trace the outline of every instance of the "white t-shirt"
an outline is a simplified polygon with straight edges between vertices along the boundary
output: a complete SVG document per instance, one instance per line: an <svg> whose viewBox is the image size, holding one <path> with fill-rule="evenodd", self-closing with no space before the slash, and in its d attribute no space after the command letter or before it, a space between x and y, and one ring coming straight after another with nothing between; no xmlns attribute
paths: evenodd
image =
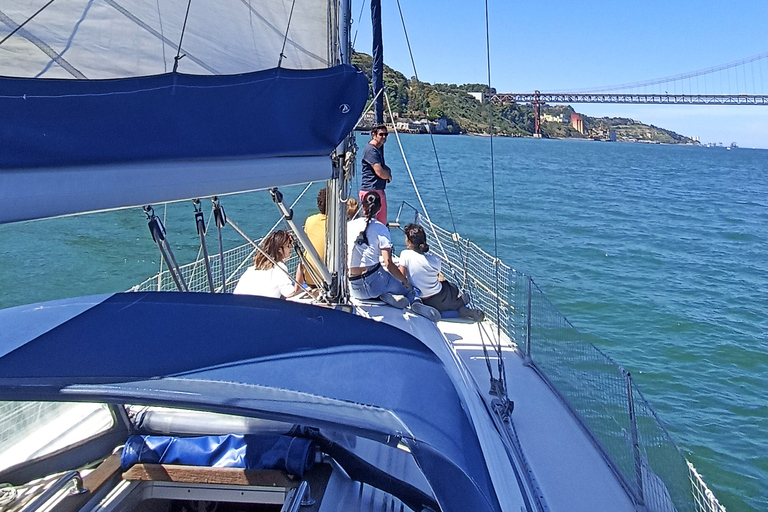
<svg viewBox="0 0 768 512"><path fill-rule="evenodd" d="M286 264L278 261L277 266L267 270L257 270L253 267L249 267L241 277L238 282L233 293L254 295L277 298L286 297L292 294L294 290L294 286L288 274Z"/></svg>
<svg viewBox="0 0 768 512"><path fill-rule="evenodd" d="M401 252L399 259L398 265L405 267L407 279L414 287L419 289L422 297L427 298L437 294L441 289L441 285L439 281L438 275L441 269L441 261L439 257L431 253L421 254L414 250L406 249Z"/></svg>
<svg viewBox="0 0 768 512"><path fill-rule="evenodd" d="M356 244L357 237L366 226L366 218L357 218L348 222L347 230L348 268L370 267L378 263L381 249L387 249L392 247L389 230L386 226L377 220L372 220L368 226L367 231L368 245Z"/></svg>

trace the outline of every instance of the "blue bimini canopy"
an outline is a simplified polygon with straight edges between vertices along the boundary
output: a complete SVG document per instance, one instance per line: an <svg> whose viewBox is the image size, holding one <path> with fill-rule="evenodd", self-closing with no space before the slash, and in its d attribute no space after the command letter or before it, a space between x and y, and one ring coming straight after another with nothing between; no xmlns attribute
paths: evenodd
<svg viewBox="0 0 768 512"><path fill-rule="evenodd" d="M217 294L153 292L121 294L53 302L1 310L0 318L0 395L6 400L78 400L165 405L271 419L366 436L381 441L398 439L407 444L434 491L442 511L496 511L500 510L477 438L464 404L439 358L417 339L393 326L330 309L260 297Z"/></svg>
<svg viewBox="0 0 768 512"><path fill-rule="evenodd" d="M367 99L368 87L366 76L351 65L341 65L327 69L313 70L276 69L236 75L201 76L172 73L154 76L107 80L84 80L0 78L0 216L0 223L28 219L202 197L328 179L333 175L329 155L354 127Z"/></svg>

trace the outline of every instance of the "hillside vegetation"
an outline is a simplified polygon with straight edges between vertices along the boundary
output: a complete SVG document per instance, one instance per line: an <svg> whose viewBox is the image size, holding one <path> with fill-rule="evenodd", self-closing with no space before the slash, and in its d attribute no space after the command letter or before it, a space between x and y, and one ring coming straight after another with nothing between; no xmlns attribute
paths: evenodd
<svg viewBox="0 0 768 512"><path fill-rule="evenodd" d="M489 134L489 110L487 102L482 103L467 93L480 91L487 96L497 91L483 84L432 84L407 78L400 72L384 65L385 90L392 109L401 118L419 119L426 118L433 121L443 117L447 119L448 133ZM544 137L607 138L611 130L615 132L618 140L634 140L670 143L692 143L691 139L667 130L624 118L597 118L581 115L585 133L581 134L570 125L570 115L576 112L569 106L543 106L542 113L560 117L567 122L542 122L541 130ZM494 135L511 136L532 136L534 129L534 116L532 106L516 104L490 105ZM372 59L370 55L362 53L353 53L352 63L362 69L370 79Z"/></svg>

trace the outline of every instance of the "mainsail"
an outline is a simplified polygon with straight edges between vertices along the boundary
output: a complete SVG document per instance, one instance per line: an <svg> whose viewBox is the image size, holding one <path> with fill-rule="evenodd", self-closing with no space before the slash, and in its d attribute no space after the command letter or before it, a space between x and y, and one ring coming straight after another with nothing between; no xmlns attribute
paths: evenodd
<svg viewBox="0 0 768 512"><path fill-rule="evenodd" d="M338 6L332 1L231 0L208 2L182 0L14 0L0 5L0 109L4 111L0 124L0 223L236 192L331 178L332 168L328 157L354 126L367 98L367 78L353 67L339 63Z"/></svg>

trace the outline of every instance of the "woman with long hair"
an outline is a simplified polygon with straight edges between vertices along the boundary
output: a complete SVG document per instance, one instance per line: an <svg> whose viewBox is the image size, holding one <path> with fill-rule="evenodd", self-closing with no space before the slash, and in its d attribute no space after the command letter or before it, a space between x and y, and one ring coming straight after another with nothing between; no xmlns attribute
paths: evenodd
<svg viewBox="0 0 768 512"><path fill-rule="evenodd" d="M435 321L441 319L438 311L424 304L416 297L413 287L392 260L392 244L388 228L375 218L381 207L381 198L374 192L369 192L362 197L363 216L348 222L348 262L351 297L359 299L379 298L391 306L402 309L410 305L413 312Z"/></svg>
<svg viewBox="0 0 768 512"><path fill-rule="evenodd" d="M257 251L254 257L254 265L248 268L239 280L233 293L255 295L277 298L286 298L296 294L296 289L292 281L285 262L290 257L293 238L291 234L283 230L276 230L265 237L260 244L261 250Z"/></svg>
<svg viewBox="0 0 768 512"><path fill-rule="evenodd" d="M454 284L442 279L440 258L429 252L425 231L421 225L412 223L405 226L404 230L407 249L401 252L398 264L400 272L407 276L408 281L420 291L423 303L438 310L441 314L446 311L457 311L462 318L482 319L484 315L481 311L468 308L458 289Z"/></svg>

